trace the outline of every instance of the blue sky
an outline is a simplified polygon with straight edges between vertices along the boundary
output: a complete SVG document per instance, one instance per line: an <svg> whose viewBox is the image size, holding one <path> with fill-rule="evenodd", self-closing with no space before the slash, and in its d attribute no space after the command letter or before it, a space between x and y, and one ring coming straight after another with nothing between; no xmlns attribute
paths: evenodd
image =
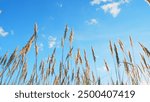
<svg viewBox="0 0 150 102"><path fill-rule="evenodd" d="M49 56L55 46L58 50L58 54L61 51L60 46L60 40L63 35L65 26L68 23L69 29L73 29L75 34L74 39L73 46L74 44L75 49L80 48L81 50L86 49L87 53L91 53L90 47L93 46L98 60L97 68L103 68L104 64L103 63L103 59L109 60L107 61L111 63L110 56L108 48L109 44L109 39L116 43L119 38L126 44L125 48L129 50L129 36L130 34L135 42L142 42L146 47L150 48L150 39L149 41L150 33L150 6L143 0L0 0L0 56L2 56L5 52L9 51L11 53L17 46L20 50L22 48L33 34L33 28L35 21L38 25L38 36L39 56L39 60L43 60ZM34 56L32 50L29 54L29 58ZM138 45L137 47L135 43L135 49L139 50ZM93 59L89 56L91 61Z"/></svg>

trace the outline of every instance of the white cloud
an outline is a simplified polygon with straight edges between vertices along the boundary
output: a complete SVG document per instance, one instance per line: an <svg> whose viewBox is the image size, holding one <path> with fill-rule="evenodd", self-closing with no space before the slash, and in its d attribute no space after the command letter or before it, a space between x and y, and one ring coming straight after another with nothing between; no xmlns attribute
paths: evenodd
<svg viewBox="0 0 150 102"><path fill-rule="evenodd" d="M49 48L51 48L55 46L56 42L56 38L51 36L50 35L48 39L49 41L48 40Z"/></svg>
<svg viewBox="0 0 150 102"><path fill-rule="evenodd" d="M101 0L93 0L89 3L91 3L91 5L99 5L101 2Z"/></svg>
<svg viewBox="0 0 150 102"><path fill-rule="evenodd" d="M113 0L91 0L91 2L90 2L92 6L94 5L98 5L102 2L111 2Z"/></svg>
<svg viewBox="0 0 150 102"><path fill-rule="evenodd" d="M88 20L87 22L89 25L93 25L98 24L98 21L97 20L93 18L93 19Z"/></svg>
<svg viewBox="0 0 150 102"><path fill-rule="evenodd" d="M8 31L7 33L0 25L0 36L4 37L9 34L8 33Z"/></svg>
<svg viewBox="0 0 150 102"><path fill-rule="evenodd" d="M105 12L110 12L108 13L112 14L113 17L115 17L119 14L121 10L119 6L121 5L121 2L115 2L107 4L106 4L101 7Z"/></svg>
<svg viewBox="0 0 150 102"><path fill-rule="evenodd" d="M111 0L93 0L90 2L92 6L96 5L100 5L100 7L97 7L96 10L97 11L101 9L103 9L105 13L106 12L107 14L107 12L111 14L113 17L117 17L121 10L121 7L120 6L124 4L129 3L130 0L117 0L119 1Z"/></svg>

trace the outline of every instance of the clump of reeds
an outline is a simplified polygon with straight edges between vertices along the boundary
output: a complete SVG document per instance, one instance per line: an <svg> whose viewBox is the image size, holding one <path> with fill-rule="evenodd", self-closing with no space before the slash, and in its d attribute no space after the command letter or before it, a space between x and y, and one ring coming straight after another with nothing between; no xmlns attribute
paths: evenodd
<svg viewBox="0 0 150 102"><path fill-rule="evenodd" d="M37 24L35 24L33 34L29 40L25 45L19 52L17 47L10 56L7 52L3 55L5 56L0 56L0 84L2 85L6 84L6 85L10 84L17 85L40 85L38 84L45 85L81 85L99 85L103 84L101 77L99 76L101 72L98 72L96 66L97 62L95 50L92 46L91 49L91 53L90 53L93 59L94 65L93 67L91 63L90 61L89 63L89 56L87 56L87 51L84 49L83 51L79 48L74 47L73 44L74 33L73 29L69 30L67 24L65 28L63 37L61 39L61 48L62 50L61 55L61 59L57 59L57 56L60 56L60 52L57 52L57 48L53 48L52 54L48 54L48 57L46 61L42 60L38 65L38 55L39 55L37 42L38 38L38 33ZM133 85L141 84L142 82L146 82L148 85L150 82L150 67L149 63L150 53L149 49L141 43L139 43L139 47L143 50L143 53L139 53L140 60L139 62L141 63L137 63L134 53L134 47L132 38L130 35L129 39L131 50L127 49L126 51L125 47L126 45L120 40L119 39L117 43L112 43L112 41L109 41L109 47L110 51L114 64L114 66L109 66L108 61L104 60L104 64L106 69L106 73L108 73L109 79L111 79L104 83L106 83L114 85L122 85L126 84ZM35 61L33 65L33 68L30 68L32 65L29 67L27 54L31 52L30 48L34 45L35 55ZM113 68L115 68L115 75L112 74ZM70 31L70 35L66 34ZM68 44L65 42L69 42L69 45L65 45ZM119 52L121 51L122 53ZM29 73L30 70L30 75Z"/></svg>

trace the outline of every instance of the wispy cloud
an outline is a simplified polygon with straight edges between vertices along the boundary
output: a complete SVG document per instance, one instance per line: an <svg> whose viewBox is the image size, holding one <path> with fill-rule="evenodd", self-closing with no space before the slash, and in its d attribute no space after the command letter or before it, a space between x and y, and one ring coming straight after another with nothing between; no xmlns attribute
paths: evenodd
<svg viewBox="0 0 150 102"><path fill-rule="evenodd" d="M113 17L118 17L116 16L120 13L121 9L118 7L122 4L119 2L114 2L112 3L103 5L101 8L105 11L103 12L110 12L108 13L112 14Z"/></svg>
<svg viewBox="0 0 150 102"><path fill-rule="evenodd" d="M109 2L113 0L91 0L90 4L93 6L94 5L98 5L102 2Z"/></svg>
<svg viewBox="0 0 150 102"><path fill-rule="evenodd" d="M98 21L94 18L91 19L85 22L87 22L87 24L92 25L98 24Z"/></svg>
<svg viewBox="0 0 150 102"><path fill-rule="evenodd" d="M4 37L8 35L8 32L7 32L3 29L4 28L0 26L0 36Z"/></svg>
<svg viewBox="0 0 150 102"><path fill-rule="evenodd" d="M92 6L95 5L100 5L100 7L96 9L97 11L101 9L104 10L105 13L110 13L113 17L117 17L118 15L121 11L121 5L128 3L129 3L129 0L121 0L117 1L113 0L93 0L90 2ZM101 4L102 2L102 6Z"/></svg>
<svg viewBox="0 0 150 102"><path fill-rule="evenodd" d="M105 12L109 12L113 17L117 17L121 10L121 7L120 6L124 4L129 3L129 0L121 0L117 2L113 2L106 4L105 4L102 6L101 7L104 11Z"/></svg>
<svg viewBox="0 0 150 102"><path fill-rule="evenodd" d="M101 2L101 0L93 0L89 3L91 3L91 5L99 5Z"/></svg>
<svg viewBox="0 0 150 102"><path fill-rule="evenodd" d="M49 48L53 48L55 46L56 42L56 38L52 36L49 36L48 40L50 41L48 41L49 47Z"/></svg>

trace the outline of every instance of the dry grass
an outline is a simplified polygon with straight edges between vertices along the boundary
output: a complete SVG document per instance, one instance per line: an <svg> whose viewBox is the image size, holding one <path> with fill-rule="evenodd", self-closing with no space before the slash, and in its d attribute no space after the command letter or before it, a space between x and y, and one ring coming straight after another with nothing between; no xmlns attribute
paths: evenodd
<svg viewBox="0 0 150 102"><path fill-rule="evenodd" d="M81 51L80 48L74 49L73 44L74 33L72 29L71 28L70 35L67 34L69 30L67 25L66 25L64 33L64 35L61 40L61 46L62 50L61 54L57 55L56 50L58 49L54 48L52 54L48 56L47 61L42 60L38 67L38 65L37 61L39 53L38 51L37 40L37 30L38 32L37 24L35 24L33 34L27 43L19 52L17 47L10 56L7 52L4 56L0 56L0 84L3 85L40 85L38 84L47 85L100 85L104 84L100 81L102 80L100 76L96 75L101 72L97 72L96 65L97 61L95 51L93 47L91 47L91 55L93 58L94 66L92 66L91 61L89 64L89 61L86 50ZM125 49L125 46L121 40L118 40L118 42L112 45L112 41L109 41L109 46L110 51L114 64L114 66L109 66L108 62L104 59L104 64L110 80L106 81L108 84L117 85L137 85L143 83L141 82L146 82L148 85L150 82L150 67L149 63L150 53L149 49L143 45L144 44L139 43L139 47L144 51L135 56L138 56L141 58L140 63L136 63L136 61L134 57L134 47L132 38L130 35L129 40L129 42L131 47L131 51ZM35 50L35 61L33 67L34 68L29 69L27 54L29 53L32 46L34 46ZM112 75L111 72L115 67L115 74L117 75ZM66 44L65 46L67 39L70 45L68 47ZM61 60L56 58L61 55ZM66 48L71 48L67 51L66 50ZM117 52L119 51L123 52L121 53ZM30 75L29 71L32 71ZM68 52L67 54L63 53ZM94 69L95 66L95 71L93 71ZM123 58L119 57L123 56Z"/></svg>

